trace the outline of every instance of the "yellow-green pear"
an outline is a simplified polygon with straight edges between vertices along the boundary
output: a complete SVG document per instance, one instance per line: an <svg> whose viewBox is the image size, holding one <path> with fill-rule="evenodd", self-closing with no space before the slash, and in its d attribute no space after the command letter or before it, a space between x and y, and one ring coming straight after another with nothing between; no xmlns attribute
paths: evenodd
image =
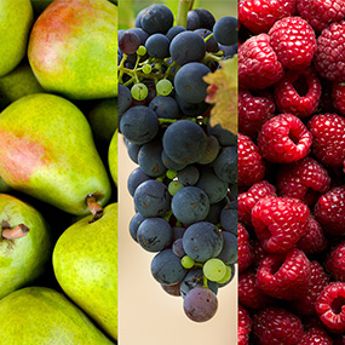
<svg viewBox="0 0 345 345"><path fill-rule="evenodd" d="M86 217L69 227L60 237L54 249L53 256L53 264L55 275L64 292L95 321L105 331L113 338L117 340L117 318L118 312L117 295L118 291L117 286L118 270L117 263L117 204L111 204L105 208L103 216L99 219L92 222L92 217Z"/></svg>
<svg viewBox="0 0 345 345"><path fill-rule="evenodd" d="M0 345L114 345L84 314L83 312L70 302L61 294L52 289L40 287L31 287L22 289L12 293L0 301Z"/></svg>
<svg viewBox="0 0 345 345"><path fill-rule="evenodd" d="M118 130L116 130L109 147L108 157L109 169L112 177L116 185L118 181Z"/></svg>
<svg viewBox="0 0 345 345"><path fill-rule="evenodd" d="M94 204L105 205L111 194L110 182L107 173L95 147L91 129L85 117L77 107L70 102L58 96L47 94L34 94L22 98L8 106L0 115L0 175L8 186L21 191L74 215L85 215L98 209Z"/></svg>

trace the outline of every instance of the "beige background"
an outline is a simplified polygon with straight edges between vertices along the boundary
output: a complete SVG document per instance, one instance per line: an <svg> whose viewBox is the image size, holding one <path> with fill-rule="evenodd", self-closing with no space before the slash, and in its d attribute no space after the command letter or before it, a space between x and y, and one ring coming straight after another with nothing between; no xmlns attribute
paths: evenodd
<svg viewBox="0 0 345 345"><path fill-rule="evenodd" d="M119 256L119 345L233 345L237 344L236 336L237 330L237 288L236 280L226 287L219 290L219 309L216 316L207 323L199 324L191 322L184 314L182 302L182 298L170 296L163 291L159 284L155 281L150 272L150 263L153 255L145 251L133 241L129 234L128 225L134 212L132 199L127 190L127 176L136 167L129 159L121 136L119 136Z"/></svg>

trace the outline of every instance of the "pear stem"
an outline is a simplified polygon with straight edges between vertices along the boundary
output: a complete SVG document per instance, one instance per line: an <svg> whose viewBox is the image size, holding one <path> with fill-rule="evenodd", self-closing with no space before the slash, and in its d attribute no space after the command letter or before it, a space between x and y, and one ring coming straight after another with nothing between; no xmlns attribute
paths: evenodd
<svg viewBox="0 0 345 345"><path fill-rule="evenodd" d="M5 226L2 227L2 231L1 235L4 239L9 240L13 240L25 237L29 231L29 229L26 225L22 224L20 224L12 228Z"/></svg>
<svg viewBox="0 0 345 345"><path fill-rule="evenodd" d="M93 216L92 222L93 222L99 219L103 216L103 209L101 205L98 202L95 196L91 195L86 198L86 200L87 206Z"/></svg>

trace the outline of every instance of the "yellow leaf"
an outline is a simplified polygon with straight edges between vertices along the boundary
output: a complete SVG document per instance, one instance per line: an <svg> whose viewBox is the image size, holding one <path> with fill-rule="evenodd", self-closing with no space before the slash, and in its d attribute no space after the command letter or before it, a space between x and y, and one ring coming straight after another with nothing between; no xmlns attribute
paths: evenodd
<svg viewBox="0 0 345 345"><path fill-rule="evenodd" d="M225 60L220 62L221 68L205 76L204 80L209 84L206 102L214 105L211 111L210 119L210 123L212 127L219 125L235 134L237 133L237 112L238 90L237 67L237 54L234 58Z"/></svg>

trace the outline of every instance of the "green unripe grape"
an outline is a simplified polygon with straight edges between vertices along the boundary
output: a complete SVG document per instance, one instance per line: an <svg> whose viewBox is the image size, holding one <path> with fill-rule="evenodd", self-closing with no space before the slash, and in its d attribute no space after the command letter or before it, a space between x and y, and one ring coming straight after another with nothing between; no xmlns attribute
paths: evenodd
<svg viewBox="0 0 345 345"><path fill-rule="evenodd" d="M143 66L143 70L144 74L150 74L152 70L152 69L151 65L147 64Z"/></svg>
<svg viewBox="0 0 345 345"><path fill-rule="evenodd" d="M224 277L224 278L219 281L216 282L220 284L225 284L229 282L231 279L233 274L232 269L230 266L226 266L226 273Z"/></svg>
<svg viewBox="0 0 345 345"><path fill-rule="evenodd" d="M176 181L171 181L168 186L168 191L170 194L170 195L174 196L178 191L184 187L180 182Z"/></svg>
<svg viewBox="0 0 345 345"><path fill-rule="evenodd" d="M145 100L148 95L148 89L145 84L141 83L137 83L139 84L135 84L131 89L131 94L134 99L138 101L140 101Z"/></svg>
<svg viewBox="0 0 345 345"><path fill-rule="evenodd" d="M137 52L136 52L138 56L144 56L147 52L147 50L145 46L141 45L137 50Z"/></svg>
<svg viewBox="0 0 345 345"><path fill-rule="evenodd" d="M214 258L209 260L204 264L203 268L203 272L206 278L211 281L216 282L220 281L225 278L226 272L226 266L223 261L219 259Z"/></svg>
<svg viewBox="0 0 345 345"><path fill-rule="evenodd" d="M195 263L193 259L188 256L184 256L181 260L181 265L186 269L190 269L194 267Z"/></svg>
<svg viewBox="0 0 345 345"><path fill-rule="evenodd" d="M156 91L158 96L167 96L172 92L173 88L173 84L167 79L161 79L156 85Z"/></svg>
<svg viewBox="0 0 345 345"><path fill-rule="evenodd" d="M166 176L171 180L172 180L177 176L177 172L173 170L170 169L166 172Z"/></svg>

